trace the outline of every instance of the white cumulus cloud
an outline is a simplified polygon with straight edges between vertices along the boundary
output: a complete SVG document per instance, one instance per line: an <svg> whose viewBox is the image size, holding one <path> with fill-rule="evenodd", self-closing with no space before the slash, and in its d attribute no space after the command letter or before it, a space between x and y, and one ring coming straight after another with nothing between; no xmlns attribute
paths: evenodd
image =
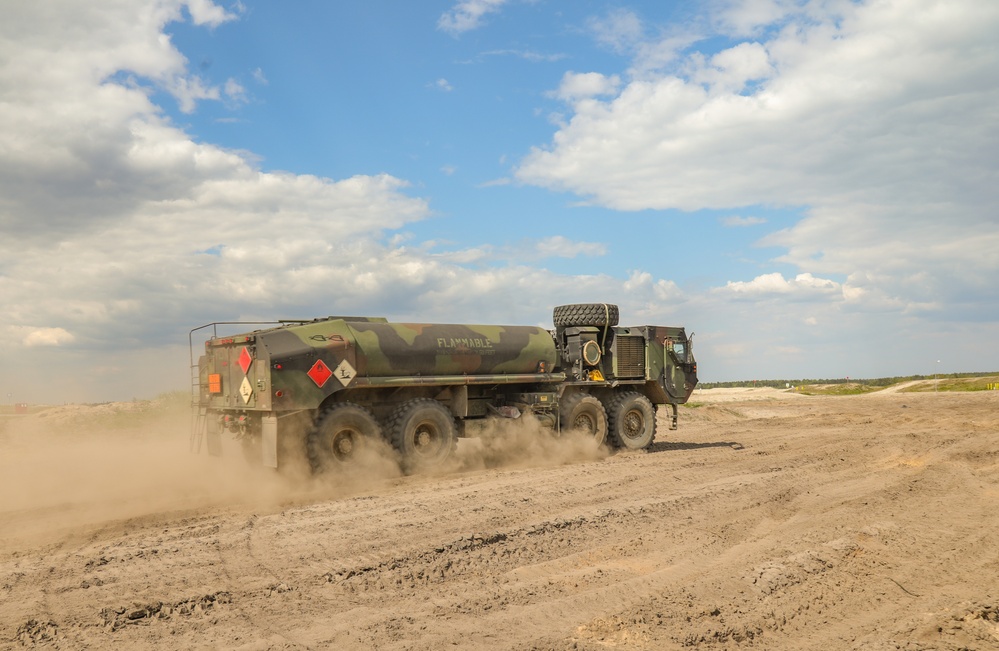
<svg viewBox="0 0 999 651"><path fill-rule="evenodd" d="M506 4L507 0L461 0L439 17L438 28L456 36L479 27L487 14L498 12L501 7Z"/></svg>
<svg viewBox="0 0 999 651"><path fill-rule="evenodd" d="M57 327L45 327L47 328L30 329L23 339L23 345L27 347L50 346L56 347L65 344L73 342L75 338L73 334L63 328Z"/></svg>
<svg viewBox="0 0 999 651"><path fill-rule="evenodd" d="M931 318L950 324L999 322L999 180L994 159L999 147L999 39L999 5L962 0L874 0L870 2L799 3L781 0L728 0L712 4L709 24L733 44L715 52L695 47L705 34L690 31L692 47L677 49L684 35L654 29L629 12L614 12L590 25L600 43L632 56L632 67L613 95L593 95L574 104L547 145L533 148L514 173L521 182L580 195L590 204L623 211L676 209L686 211L735 210L759 206L791 209L801 215L794 223L762 235L758 245L774 250L772 263L794 267L801 273L789 280L779 273L762 273L751 279L735 279L711 294L717 297L825 297L835 309ZM658 41L665 56L655 66L645 57ZM722 218L725 226L749 226L754 218Z"/></svg>
<svg viewBox="0 0 999 651"><path fill-rule="evenodd" d="M835 281L815 277L809 273L798 274L795 278L789 280L784 278L781 273L772 273L759 276L750 281L731 281L717 291L758 298L763 298L773 295L793 295L800 298L818 298L841 293L841 285Z"/></svg>
<svg viewBox="0 0 999 651"><path fill-rule="evenodd" d="M614 94L620 84L620 78L615 75L609 77L596 72L586 73L575 73L571 71L564 73L560 86L552 95L566 101L575 101L597 96Z"/></svg>
<svg viewBox="0 0 999 651"><path fill-rule="evenodd" d="M573 241L563 236L554 236L540 240L537 244L537 252L543 257L556 257L573 258L581 255L586 256L600 256L606 254L606 246L598 242L589 242Z"/></svg>
<svg viewBox="0 0 999 651"><path fill-rule="evenodd" d="M761 217L732 215L732 216L725 217L720 220L723 225L731 227L744 227L764 224L768 222L766 219Z"/></svg>

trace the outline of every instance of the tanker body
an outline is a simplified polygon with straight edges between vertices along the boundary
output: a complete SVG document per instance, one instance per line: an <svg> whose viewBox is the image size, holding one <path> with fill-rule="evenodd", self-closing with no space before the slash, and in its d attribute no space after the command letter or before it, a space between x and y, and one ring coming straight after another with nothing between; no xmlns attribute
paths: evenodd
<svg viewBox="0 0 999 651"><path fill-rule="evenodd" d="M204 436L210 453L221 451L221 436L226 430L240 439L248 455L274 468L303 453L314 472L324 472L356 462L363 447L381 439L393 445L407 471L439 466L452 454L458 438L474 431L473 423L489 417L518 418L529 414L556 433L577 428L613 447L640 449L650 446L656 434L656 404L671 408L670 429L676 429L677 405L686 401L696 384L696 364L683 328L660 326L618 327L618 307L606 304L578 304L555 308L555 331L527 326L389 323L383 318L331 317L305 322L283 322L273 327L226 337L217 336L218 322L192 329L192 368L194 333L210 327L213 332L196 367L196 417L191 443L199 448Z"/></svg>

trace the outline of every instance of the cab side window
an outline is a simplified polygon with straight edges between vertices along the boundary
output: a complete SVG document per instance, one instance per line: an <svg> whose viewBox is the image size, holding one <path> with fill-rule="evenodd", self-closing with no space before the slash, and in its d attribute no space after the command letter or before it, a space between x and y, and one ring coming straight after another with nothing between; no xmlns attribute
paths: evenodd
<svg viewBox="0 0 999 651"><path fill-rule="evenodd" d="M677 359L682 363L686 363L687 359L686 350L686 344L682 341L678 340L673 342L673 351Z"/></svg>

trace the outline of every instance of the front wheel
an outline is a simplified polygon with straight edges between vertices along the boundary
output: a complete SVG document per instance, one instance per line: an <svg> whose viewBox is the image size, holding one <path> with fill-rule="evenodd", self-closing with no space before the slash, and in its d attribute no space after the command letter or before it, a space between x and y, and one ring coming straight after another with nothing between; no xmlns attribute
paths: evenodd
<svg viewBox="0 0 999 651"><path fill-rule="evenodd" d="M599 400L589 394L577 393L564 400L560 414L560 431L575 430L580 431L591 436L599 444L605 443L608 431L608 424L606 412Z"/></svg>
<svg viewBox="0 0 999 651"><path fill-rule="evenodd" d="M428 470L441 466L451 455L457 445L457 435L455 422L451 412L439 402L429 399L416 399L405 403L396 409L391 418L389 427L393 444L402 455L404 468L407 472Z"/></svg>
<svg viewBox="0 0 999 651"><path fill-rule="evenodd" d="M630 450L638 450L647 448L652 444L656 433L656 415L655 408L647 397L637 392L627 392L616 395L608 404L609 435L611 442L614 447Z"/></svg>
<svg viewBox="0 0 999 651"><path fill-rule="evenodd" d="M337 403L324 410L317 419L315 426L307 437L307 451L313 471L317 473L326 472L336 468L345 468L356 462L364 449L381 436L380 428L374 417L367 409L352 403Z"/></svg>

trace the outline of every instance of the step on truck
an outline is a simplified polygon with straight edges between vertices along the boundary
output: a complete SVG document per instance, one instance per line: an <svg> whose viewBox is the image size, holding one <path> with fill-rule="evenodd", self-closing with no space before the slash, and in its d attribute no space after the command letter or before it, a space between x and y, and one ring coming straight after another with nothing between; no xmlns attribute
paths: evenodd
<svg viewBox="0 0 999 651"><path fill-rule="evenodd" d="M392 323L383 318L334 316L306 321L282 321L239 335L219 335L220 325L229 328L246 322L214 322L194 329L190 332L192 379L195 406L191 445L199 452L204 439L210 454L220 454L224 432L236 436L248 457L274 469L304 455L314 473L333 472L356 462L363 447L380 440L394 447L406 472L441 466L455 450L457 438L473 435L486 418L534 418L556 435L571 429L581 431L612 448L641 451L652 444L657 432L657 408L664 408L669 429L677 429L677 406L686 402L697 384L697 365L684 327L647 325L620 326L617 305L590 303L554 307L554 331L532 326ZM195 341L205 336L204 352L194 364Z"/></svg>

